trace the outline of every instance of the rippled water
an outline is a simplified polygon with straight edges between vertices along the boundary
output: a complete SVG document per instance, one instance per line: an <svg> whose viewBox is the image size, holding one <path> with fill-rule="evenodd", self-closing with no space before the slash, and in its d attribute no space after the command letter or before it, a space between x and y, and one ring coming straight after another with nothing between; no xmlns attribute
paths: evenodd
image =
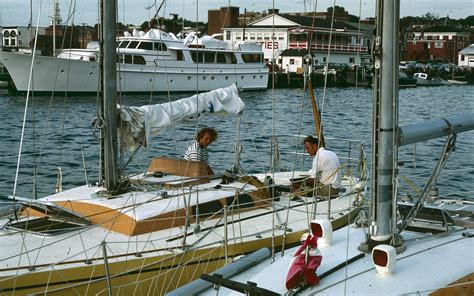
<svg viewBox="0 0 474 296"><path fill-rule="evenodd" d="M83 153L90 183L98 178L98 135L89 124L96 114L96 97L45 96L30 98L16 193L24 197L40 197L54 192L59 166L63 173L63 189L85 184ZM304 135L314 133L313 117L307 96L299 89L279 89L260 92L245 92L240 94L247 105L241 121L241 137L243 144L241 166L245 172L260 172L268 169L270 160L270 146L269 137L273 134L278 136L283 167L293 168L295 152L302 152L302 147L295 135ZM325 134L328 148L334 150L341 156L348 155L347 142L328 139L332 137L363 141L369 153L371 142L372 91L368 89L338 88L327 89L325 94L319 87L315 92L320 102ZM444 86L429 88L423 87L400 90L400 126L458 114L474 112L474 86ZM13 194L26 97L0 94L0 168L0 199ZM458 135L456 148L438 181L441 194L446 196L474 198L474 131ZM153 139L149 148L138 153L125 172L130 173L145 170L153 156L165 156L180 157L192 139L197 126L197 122L185 122ZM437 139L400 148L398 157L406 163L401 169L401 175L406 176L418 187L422 187L440 154L445 139ZM210 157L214 171L221 171L231 167L233 162L233 144L236 134L236 118L206 116L200 120L199 126L214 126L219 132L219 138L210 148ZM137 96L127 95L121 99L127 105L140 105L165 102L170 98L161 94L151 97L147 95ZM172 99L188 95L172 95ZM403 179L404 190L411 191L410 187L404 185ZM309 157L304 165L309 168ZM298 165L303 160L299 156Z"/></svg>

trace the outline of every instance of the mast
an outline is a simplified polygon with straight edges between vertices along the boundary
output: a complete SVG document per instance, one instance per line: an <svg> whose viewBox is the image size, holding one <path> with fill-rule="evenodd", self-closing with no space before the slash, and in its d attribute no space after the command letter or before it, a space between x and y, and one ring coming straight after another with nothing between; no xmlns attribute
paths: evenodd
<svg viewBox="0 0 474 296"><path fill-rule="evenodd" d="M373 165L372 172L372 198L373 204L372 213L373 221L370 231L371 241L376 244L388 242L392 237L394 229L392 229L392 208L394 201L393 179L397 150L395 139L395 135L398 124L398 66L399 40L398 36L399 20L399 0L378 0L377 5L375 46L374 51L374 77L373 126L372 161Z"/></svg>
<svg viewBox="0 0 474 296"><path fill-rule="evenodd" d="M103 98L101 102L101 117L104 121L102 132L101 143L102 166L101 166L103 186L109 191L114 191L118 184L119 178L119 174L117 168L117 124L116 119L117 111L116 88L117 90L116 53L116 0L101 0L102 35L101 49L102 55L102 81L101 88Z"/></svg>

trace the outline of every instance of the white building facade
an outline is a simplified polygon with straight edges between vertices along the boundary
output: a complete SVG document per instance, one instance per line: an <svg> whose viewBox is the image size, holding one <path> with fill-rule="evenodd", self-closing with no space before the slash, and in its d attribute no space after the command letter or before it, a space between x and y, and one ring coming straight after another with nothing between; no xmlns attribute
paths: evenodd
<svg viewBox="0 0 474 296"><path fill-rule="evenodd" d="M314 19L310 17L276 14L272 14L249 24L245 27L231 28L223 28L223 32L224 40L235 46L243 42L256 42L261 44L266 62L271 63L273 59L276 63L281 64L283 60L278 61L281 52L287 49L310 49L314 58L314 62L321 63L327 62L328 52L330 52L329 59L329 63L360 64L369 58L368 43L368 38L358 29L344 22L335 20L332 24L330 20L322 19ZM331 26L333 27L332 33Z"/></svg>
<svg viewBox="0 0 474 296"><path fill-rule="evenodd" d="M4 49L12 51L13 50L17 50L21 48L30 48L30 42L35 36L35 30L28 26L9 26L1 28L2 37L2 41L1 43ZM46 33L44 28L39 28L39 35Z"/></svg>
<svg viewBox="0 0 474 296"><path fill-rule="evenodd" d="M474 68L474 44L472 44L462 50L458 53L458 66L463 67L467 67Z"/></svg>

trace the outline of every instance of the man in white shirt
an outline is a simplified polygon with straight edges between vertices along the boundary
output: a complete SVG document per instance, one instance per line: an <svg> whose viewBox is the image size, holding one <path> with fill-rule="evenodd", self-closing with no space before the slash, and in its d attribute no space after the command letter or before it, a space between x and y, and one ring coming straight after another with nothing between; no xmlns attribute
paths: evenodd
<svg viewBox="0 0 474 296"><path fill-rule="evenodd" d="M325 197L333 197L338 195L338 192L341 185L341 178L340 163L338 157L333 151L327 150L323 147L319 147L319 142L317 138L309 136L304 139L305 149L313 159L311 171L309 171L310 177L304 181L305 187L314 188L314 194ZM294 184L293 190L298 189L299 184Z"/></svg>

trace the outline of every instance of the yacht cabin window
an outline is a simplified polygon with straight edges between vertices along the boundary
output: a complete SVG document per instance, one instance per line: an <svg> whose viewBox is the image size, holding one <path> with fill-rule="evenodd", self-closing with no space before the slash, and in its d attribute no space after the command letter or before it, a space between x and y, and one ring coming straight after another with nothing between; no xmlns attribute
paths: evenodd
<svg viewBox="0 0 474 296"><path fill-rule="evenodd" d="M261 54L256 53L254 54L242 54L242 58L245 63L259 63L263 62L263 55Z"/></svg>
<svg viewBox="0 0 474 296"><path fill-rule="evenodd" d="M155 42L154 45L154 50L157 51L167 51L167 47L166 44L157 42Z"/></svg>
<svg viewBox="0 0 474 296"><path fill-rule="evenodd" d="M119 45L119 48L126 48L130 42L131 41L121 41Z"/></svg>
<svg viewBox="0 0 474 296"><path fill-rule="evenodd" d="M184 60L183 52L181 50L177 50L176 52L177 60L180 61Z"/></svg>
<svg viewBox="0 0 474 296"><path fill-rule="evenodd" d="M146 64L146 62L143 56L126 54L124 55L118 55L117 57L117 61L118 63L133 64L142 64L142 65Z"/></svg>
<svg viewBox="0 0 474 296"><path fill-rule="evenodd" d="M138 47L138 49L150 50L153 50L153 43L151 42L147 42L141 41Z"/></svg>
<svg viewBox="0 0 474 296"><path fill-rule="evenodd" d="M130 49L136 49L139 43L139 41L130 41L130 42L127 48Z"/></svg>
<svg viewBox="0 0 474 296"><path fill-rule="evenodd" d="M206 52L204 53L205 63L214 63L215 61L215 53L211 52Z"/></svg>
<svg viewBox="0 0 474 296"><path fill-rule="evenodd" d="M225 56L223 53L217 53L217 63L227 63Z"/></svg>

